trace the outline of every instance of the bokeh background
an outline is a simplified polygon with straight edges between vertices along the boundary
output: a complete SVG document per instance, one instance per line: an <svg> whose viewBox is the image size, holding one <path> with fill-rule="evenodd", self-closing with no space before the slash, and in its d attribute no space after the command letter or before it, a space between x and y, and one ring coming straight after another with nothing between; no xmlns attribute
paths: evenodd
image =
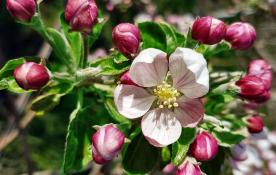
<svg viewBox="0 0 276 175"><path fill-rule="evenodd" d="M216 68L220 70L228 69L232 67L241 70L245 70L249 61L256 58L264 58L268 60L274 69L274 77L276 68L276 0L98 0L98 5L102 10L105 17L109 19L105 26L100 38L96 43L94 47L90 50L91 54L89 58L92 60L104 55L112 48L111 35L112 28L117 24L121 22L138 22L150 20L159 21L165 21L174 25L182 32L185 33L196 17L209 15L224 20L227 24L236 21L246 21L251 23L257 29L257 40L252 49L244 52L237 52L226 55L222 55L214 60ZM26 111L28 104L28 100L32 97L27 94L17 95L3 91L0 94L0 174L6 175L21 174L26 173L31 170L40 174L57 174L62 162L64 145L69 114L74 107L70 96L62 99L61 103L51 112L41 116L34 116L33 113ZM36 55L52 59L56 59L51 54L50 48L37 33L26 27L16 22L7 12L5 6L5 1L2 0L0 7L0 68L9 59L25 56ZM42 15L47 25L59 28L59 17L63 10L66 2L65 0L44 0L41 6ZM267 114L265 121L268 128L272 130L276 129L276 83L274 78L273 80L272 97L270 101L262 106L261 111ZM18 125L22 125L26 129L18 130ZM93 174L97 174L97 168L94 167ZM114 174L121 174L120 169L119 171ZM84 170L83 174L88 174Z"/></svg>

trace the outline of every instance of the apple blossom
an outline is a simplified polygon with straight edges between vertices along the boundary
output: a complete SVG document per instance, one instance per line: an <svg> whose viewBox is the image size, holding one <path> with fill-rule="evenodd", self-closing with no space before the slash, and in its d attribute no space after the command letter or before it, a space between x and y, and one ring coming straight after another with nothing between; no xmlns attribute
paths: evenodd
<svg viewBox="0 0 276 175"><path fill-rule="evenodd" d="M205 95L209 89L209 75L206 61L202 55L191 49L185 48L178 48L168 58L166 53L158 49L150 48L142 51L132 62L129 72L129 76L137 86L121 84L116 87L114 94L114 99L118 112L127 118L134 119L142 117L141 125L142 131L146 139L153 145L157 147L164 147L177 141L181 134L182 127L196 127L202 119L204 115L204 108L199 98Z"/></svg>
<svg viewBox="0 0 276 175"><path fill-rule="evenodd" d="M36 8L36 1L34 0L7 0L6 3L7 10L8 10L10 14L18 20L26 22L26 21L30 21L34 14L35 14Z"/></svg>
<svg viewBox="0 0 276 175"><path fill-rule="evenodd" d="M118 155L119 152L122 148L124 143L125 137L123 133L112 124L108 124L100 128L92 137L92 156L94 161L99 164L104 164L108 162Z"/></svg>
<svg viewBox="0 0 276 175"><path fill-rule="evenodd" d="M244 50L250 48L253 44L256 39L256 32L253 26L248 23L238 22L236 22L227 27L225 38L226 41L230 42L233 48L239 50Z"/></svg>
<svg viewBox="0 0 276 175"><path fill-rule="evenodd" d="M198 134L193 142L190 147L191 153L197 160L202 161L207 161L212 159L217 155L218 149L218 143L214 137L209 133L205 131L203 132Z"/></svg>
<svg viewBox="0 0 276 175"><path fill-rule="evenodd" d="M123 23L119 24L113 29L112 34L112 38L113 42L119 51L124 55L129 58L133 58L133 57L137 52L139 48L140 40L140 32L138 28L134 25L130 23Z"/></svg>
<svg viewBox="0 0 276 175"><path fill-rule="evenodd" d="M264 84L268 90L269 89L271 88L273 74L271 65L265 60L263 59L255 59L250 62L248 67L247 74L250 75L256 76L260 78L264 81Z"/></svg>
<svg viewBox="0 0 276 175"><path fill-rule="evenodd" d="M262 118L258 115L254 115L248 118L247 119L248 124L247 127L249 132L252 133L258 133L262 131L264 126L264 123Z"/></svg>
<svg viewBox="0 0 276 175"><path fill-rule="evenodd" d="M26 62L18 67L14 70L13 75L18 85L22 88L26 90L33 89L39 89L41 88L49 82L50 76L47 69L43 66L33 62Z"/></svg>
<svg viewBox="0 0 276 175"><path fill-rule="evenodd" d="M203 175L203 174L200 168L199 164L198 164L192 160L186 159L178 168L177 173L176 171L176 175Z"/></svg>
<svg viewBox="0 0 276 175"><path fill-rule="evenodd" d="M224 22L210 16L206 16L206 17L197 18L192 27L192 38L202 43L211 45L219 42L224 38L226 31L226 27L224 23Z"/></svg>
<svg viewBox="0 0 276 175"><path fill-rule="evenodd" d="M98 8L96 4L95 0L67 0L67 2L65 12L65 19L69 24L74 31L78 31L86 33L90 33L90 32L92 28L97 22L98 12Z"/></svg>

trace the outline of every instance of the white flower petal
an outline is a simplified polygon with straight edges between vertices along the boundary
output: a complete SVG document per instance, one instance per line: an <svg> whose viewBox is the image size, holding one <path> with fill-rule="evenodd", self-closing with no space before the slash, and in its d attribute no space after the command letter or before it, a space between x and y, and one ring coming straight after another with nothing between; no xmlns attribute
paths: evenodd
<svg viewBox="0 0 276 175"><path fill-rule="evenodd" d="M132 80L137 84L140 86L145 87L150 87L158 85L164 80L168 71L168 64L167 55L166 53L162 51L157 49L150 48L144 50L134 59L129 71L129 75Z"/></svg>
<svg viewBox="0 0 276 175"><path fill-rule="evenodd" d="M182 127L178 120L176 119L171 111L164 109L154 109L145 114L143 118L142 119L141 128L142 126L142 131L146 139L153 145L157 147L163 147L171 144L177 141L181 134Z"/></svg>
<svg viewBox="0 0 276 175"><path fill-rule="evenodd" d="M192 98L197 98L202 96L206 94L209 90L209 73L207 68L207 64L202 54L198 53L191 49L187 48L177 48L175 52L170 56L169 61L169 69L172 76L173 80L174 87L178 89L180 91L185 94L185 96Z"/></svg>
<svg viewBox="0 0 276 175"><path fill-rule="evenodd" d="M182 126L183 127L195 127L197 126L199 122L201 122L204 116L204 108L202 102L198 99L193 99L186 97L183 96L179 98L178 103L179 107L174 110L175 117L178 119Z"/></svg>
<svg viewBox="0 0 276 175"><path fill-rule="evenodd" d="M144 115L150 108L152 104L155 99L155 97L147 92L146 90L140 87L131 85L118 85L115 90L114 93L114 101L116 106L119 113L130 119L138 118Z"/></svg>

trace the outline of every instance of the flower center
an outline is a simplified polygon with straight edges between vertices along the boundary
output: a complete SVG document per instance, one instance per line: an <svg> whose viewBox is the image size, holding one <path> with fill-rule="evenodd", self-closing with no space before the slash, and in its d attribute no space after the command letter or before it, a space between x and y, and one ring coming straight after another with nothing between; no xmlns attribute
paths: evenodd
<svg viewBox="0 0 276 175"><path fill-rule="evenodd" d="M174 107L178 107L178 103L176 101L178 96L180 96L180 93L173 87L165 81L163 81L161 85L157 86L153 91L155 96L159 98L158 99L157 103L159 106L159 108L163 108L166 107L170 109L170 108Z"/></svg>

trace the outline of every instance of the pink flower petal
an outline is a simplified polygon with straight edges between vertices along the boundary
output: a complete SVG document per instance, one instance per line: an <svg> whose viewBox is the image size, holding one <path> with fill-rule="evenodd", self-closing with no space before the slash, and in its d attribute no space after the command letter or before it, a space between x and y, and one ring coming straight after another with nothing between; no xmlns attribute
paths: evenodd
<svg viewBox="0 0 276 175"><path fill-rule="evenodd" d="M130 119L138 118L144 115L150 108L152 104L155 99L155 97L150 94L144 89L143 88L131 85L118 85L115 90L114 95L114 101L116 106L119 113Z"/></svg>
<svg viewBox="0 0 276 175"><path fill-rule="evenodd" d="M169 69L173 79L173 83L175 88L176 88L187 96L187 97L192 98L197 98L205 95L209 90L209 73L207 68L207 64L202 54L198 53L191 49L185 48L177 48L175 52L170 56L169 61Z"/></svg>
<svg viewBox="0 0 276 175"><path fill-rule="evenodd" d="M181 134L182 127L178 120L176 119L171 111L164 109L154 109L145 114L142 120L141 127L142 127L142 131L146 139L153 145L157 147L163 147L171 144L177 141Z"/></svg>
<svg viewBox="0 0 276 175"><path fill-rule="evenodd" d="M166 53L162 51L157 49L150 48L142 51L134 60L130 68L129 73L130 78L137 84L140 86L145 87L152 87L158 85L164 81L168 71L168 64L167 55Z"/></svg>
<svg viewBox="0 0 276 175"><path fill-rule="evenodd" d="M179 107L174 110L174 113L176 117L179 121L181 123L182 127L195 127L197 126L199 122L201 122L204 116L204 108L202 102L198 99L192 99L187 97L181 96L178 102Z"/></svg>

